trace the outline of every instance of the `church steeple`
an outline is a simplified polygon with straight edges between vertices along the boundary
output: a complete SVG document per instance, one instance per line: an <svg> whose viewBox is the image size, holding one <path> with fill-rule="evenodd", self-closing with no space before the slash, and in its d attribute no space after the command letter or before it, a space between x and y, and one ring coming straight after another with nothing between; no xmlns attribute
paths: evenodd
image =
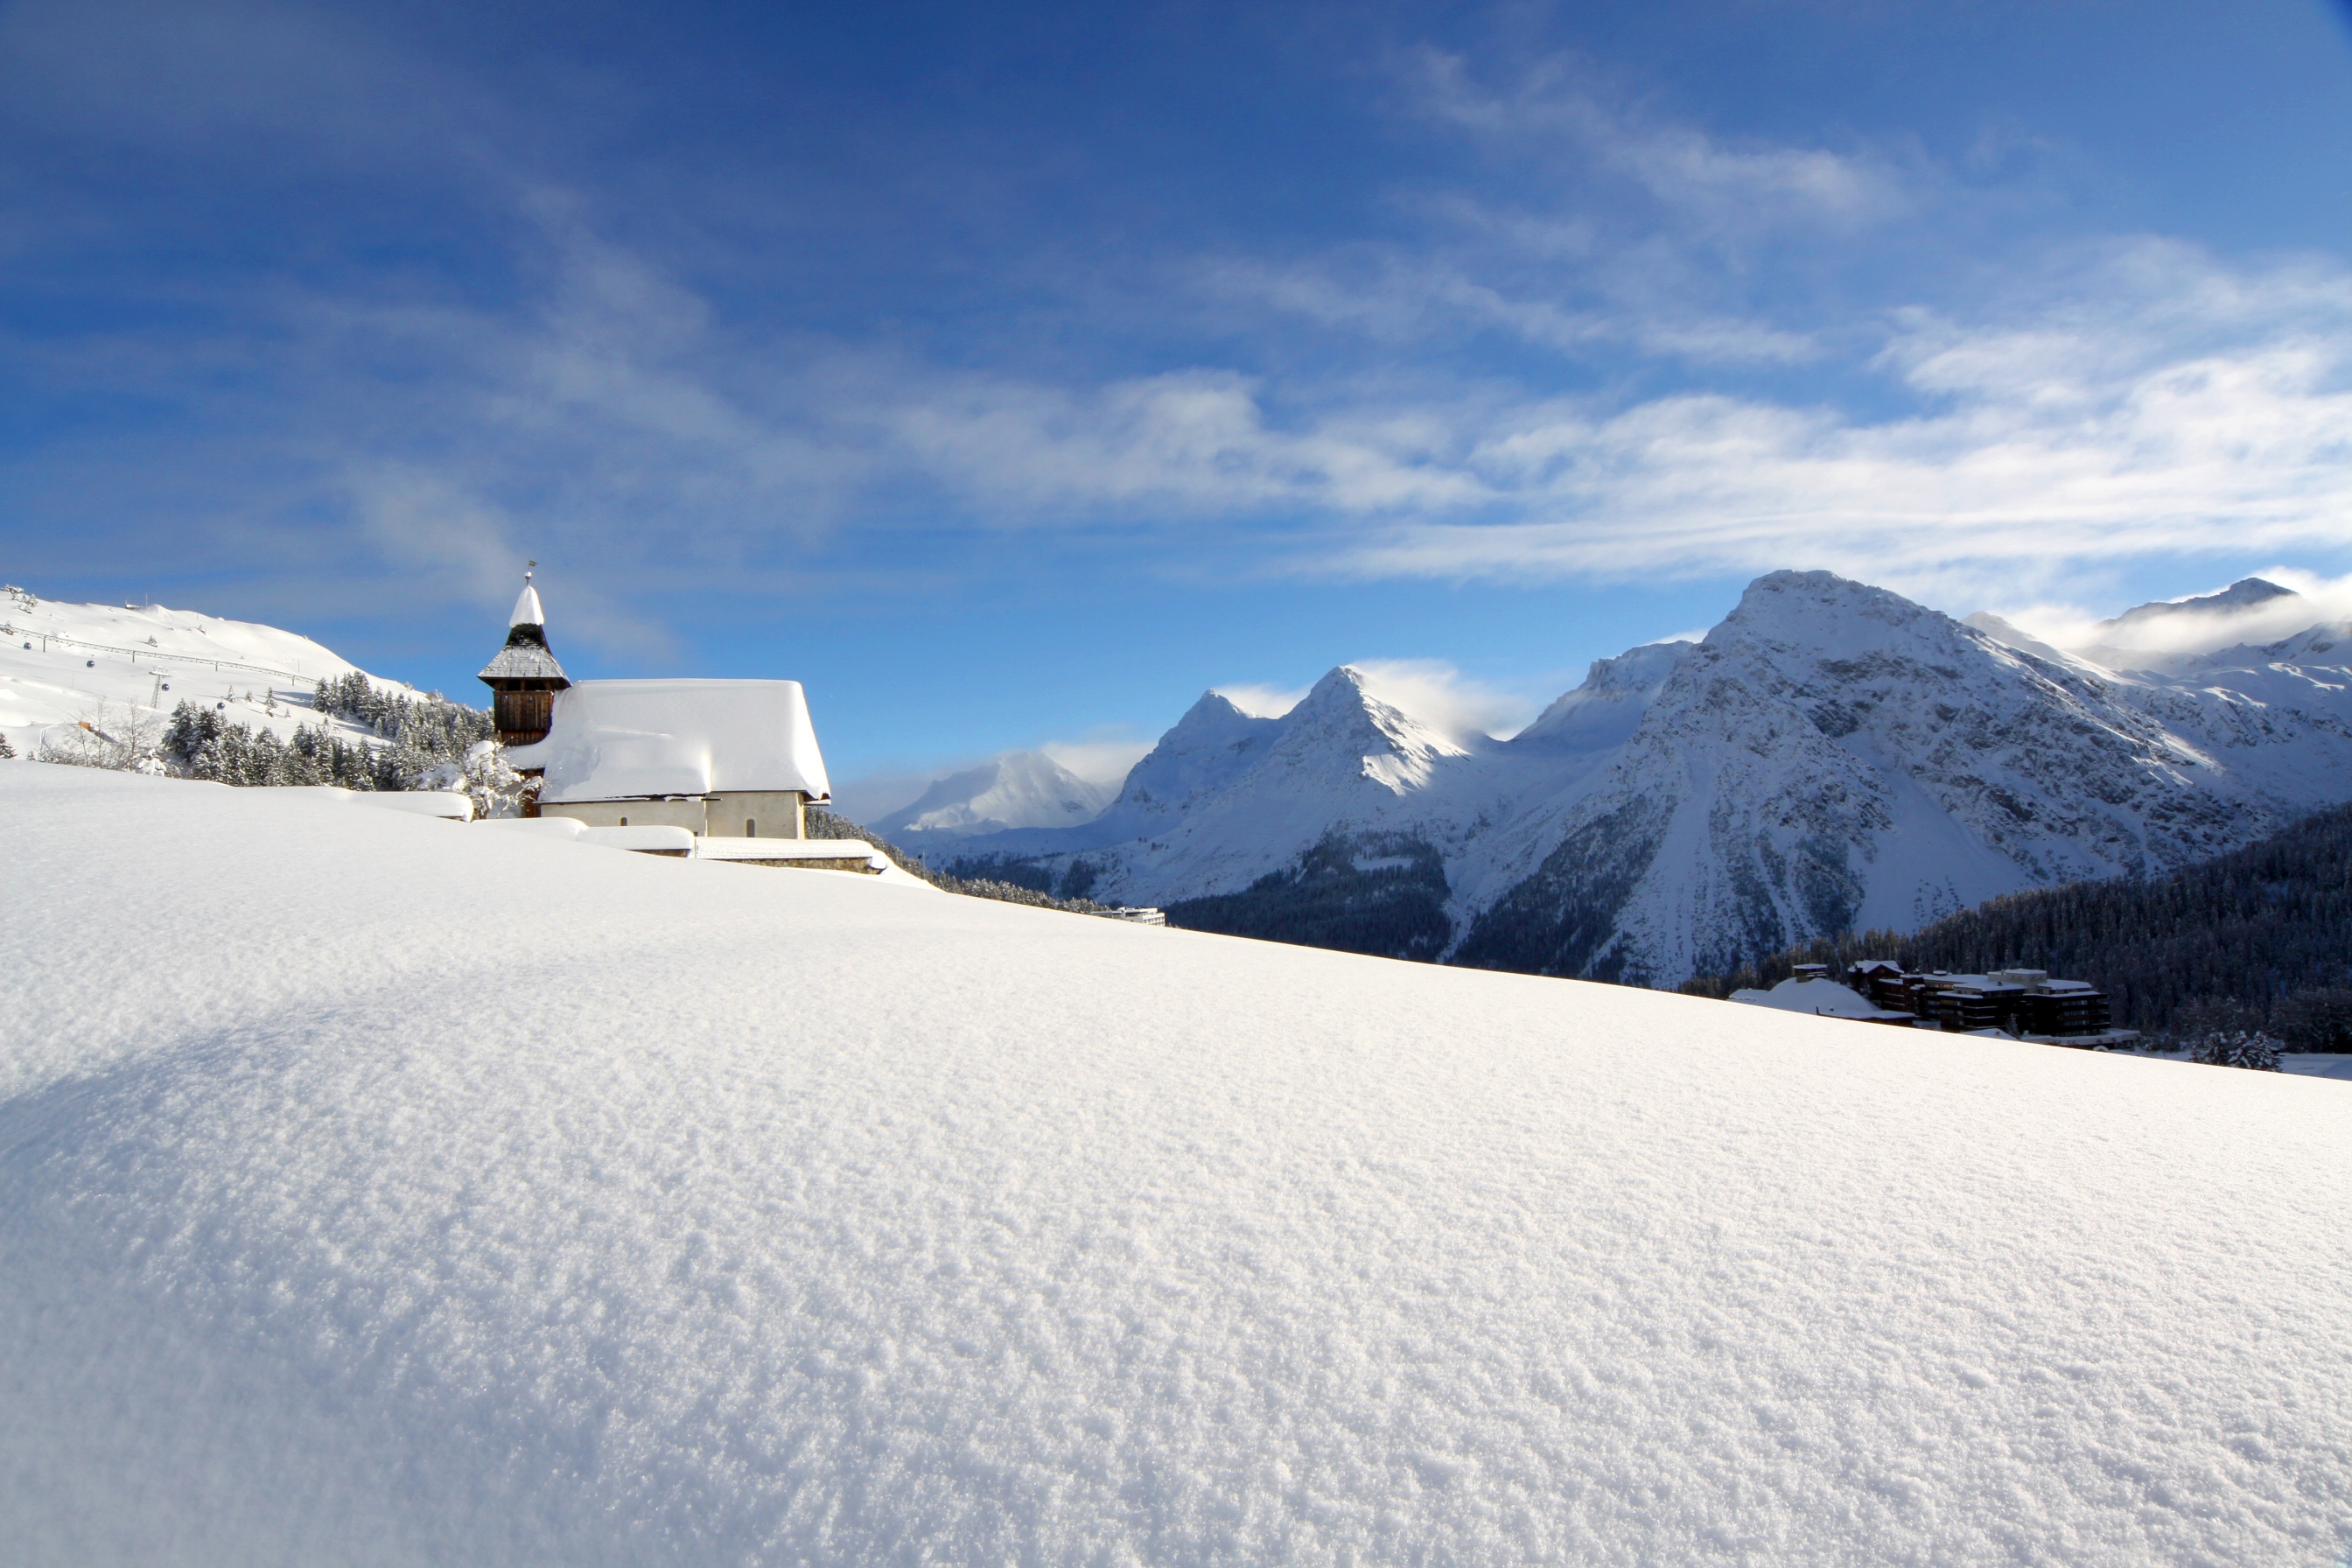
<svg viewBox="0 0 2352 1568"><path fill-rule="evenodd" d="M499 741L505 745L530 744L546 738L551 721L552 695L572 684L547 645L543 611L533 581L536 562L531 563L514 610L506 644L478 676L494 692L494 722Z"/></svg>
<svg viewBox="0 0 2352 1568"><path fill-rule="evenodd" d="M532 626L541 628L542 643L544 631L544 616L540 599L532 581L534 570L527 570L525 584L519 596L510 618L510 626Z"/></svg>

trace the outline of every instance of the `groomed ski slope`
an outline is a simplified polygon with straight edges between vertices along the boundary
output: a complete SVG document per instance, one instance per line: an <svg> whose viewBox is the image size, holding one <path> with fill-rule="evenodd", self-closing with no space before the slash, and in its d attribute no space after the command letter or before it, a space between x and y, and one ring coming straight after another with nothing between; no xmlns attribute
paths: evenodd
<svg viewBox="0 0 2352 1568"><path fill-rule="evenodd" d="M2352 1537L2352 1095L2337 1084L1896 1031L1528 976L1432 968L992 904L844 876L669 861L303 797L0 763L0 1556L13 1563L2333 1563Z"/></svg>
<svg viewBox="0 0 2352 1568"><path fill-rule="evenodd" d="M310 638L269 626L152 605L141 607L56 602L16 592L0 596L0 734L20 756L32 757L58 728L89 721L103 728L132 710L162 720L184 700L220 710L230 721L289 736L298 724L323 721L307 705L320 680L356 673L356 668ZM380 689L413 693L413 689L369 676ZM348 737L367 733L357 726L337 723Z"/></svg>

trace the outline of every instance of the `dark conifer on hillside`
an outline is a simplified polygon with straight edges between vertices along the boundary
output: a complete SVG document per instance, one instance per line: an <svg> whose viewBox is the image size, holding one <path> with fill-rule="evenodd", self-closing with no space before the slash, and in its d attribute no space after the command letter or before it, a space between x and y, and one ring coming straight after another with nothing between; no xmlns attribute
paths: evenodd
<svg viewBox="0 0 2352 1568"><path fill-rule="evenodd" d="M1694 979L1684 990L1722 997L1735 989L1776 984L1801 963L1826 963L1838 973L1857 958L1888 958L1915 970L1981 973L1999 968L2032 968L2089 982L2108 994L2115 1024L2175 1041L2265 1029L2301 1051L2352 1050L2352 805L2316 813L2268 839L2158 880L2090 881L2009 895L1906 935L1885 931L1850 933L1787 950L1732 974Z"/></svg>
<svg viewBox="0 0 2352 1568"><path fill-rule="evenodd" d="M2278 1058L2282 1042L2263 1034L2242 1032L2213 1035L2195 1047L2195 1060L2203 1064L2275 1072L2284 1070Z"/></svg>
<svg viewBox="0 0 2352 1568"><path fill-rule="evenodd" d="M312 703L316 711L366 727L396 747L435 757L462 757L472 745L494 735L492 714L447 700L436 691L415 696L382 691L363 674L355 673L320 682Z"/></svg>

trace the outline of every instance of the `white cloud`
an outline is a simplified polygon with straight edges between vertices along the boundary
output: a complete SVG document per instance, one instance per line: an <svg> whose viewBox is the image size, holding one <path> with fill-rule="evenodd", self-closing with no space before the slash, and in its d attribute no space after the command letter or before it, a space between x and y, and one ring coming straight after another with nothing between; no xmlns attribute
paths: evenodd
<svg viewBox="0 0 2352 1568"><path fill-rule="evenodd" d="M2240 608L2175 613L2124 628L2108 628L2105 624L2129 605L2118 605L2104 615L2072 603L2039 603L1995 612L2012 624L2059 647L2084 651L2103 645L2156 654L2208 652L2238 645L2272 643L2318 624L2352 625L2352 574L2333 579L2290 566L2276 566L2248 574L2294 592L2299 598L2272 600ZM2210 596L2230 584L2217 584L2191 594L2178 595L2171 603Z"/></svg>
<svg viewBox="0 0 2352 1568"><path fill-rule="evenodd" d="M1555 54L1522 67L1503 82L1480 81L1464 56L1426 49L1414 54L1409 78L1427 115L1555 163L1562 153L1631 180L1688 222L1716 232L1750 233L1776 229L1847 228L1894 219L1913 209L1920 172L1877 148L1844 152L1760 141L1727 142L1692 125L1662 119L1622 100L1572 58Z"/></svg>
<svg viewBox="0 0 2352 1568"><path fill-rule="evenodd" d="M2352 273L2320 261L2233 269L2186 247L2146 240L2078 265L2035 307L1989 308L1979 320L1910 310L1887 324L1868 361L1911 411L1885 416L1705 390L1614 405L1601 396L1516 401L1496 387L1287 385L1288 401L1307 410L1277 425L1263 383L1206 370L1115 384L1093 395L971 383L910 409L898 426L909 456L987 504L1017 506L1025 524L1097 518L1306 518L1285 532L1294 570L1434 578L1697 575L1814 563L1896 584L2045 589L2082 566L2165 554L2339 548L2352 499Z"/></svg>
<svg viewBox="0 0 2352 1568"><path fill-rule="evenodd" d="M1301 502L1347 511L1445 509L1480 499L1476 477L1437 461L1431 444L1452 436L1423 409L1406 407L1332 413L1318 426L1284 430L1268 422L1255 383L1233 372L1202 369L1120 381L1077 393L1003 380L968 379L929 392L905 387L905 405L884 416L901 453L978 500L1021 508L1007 521L1051 521L1057 512L1076 511L1098 520L1106 507L1155 509L1185 516L1244 513Z"/></svg>
<svg viewBox="0 0 2352 1568"><path fill-rule="evenodd" d="M1245 714L1261 718L1279 718L1289 712L1307 693L1310 688L1278 688L1258 684L1243 683L1221 685L1213 689Z"/></svg>
<svg viewBox="0 0 2352 1568"><path fill-rule="evenodd" d="M1427 255L1397 247L1370 258L1272 264L1227 258L1202 268L1199 284L1213 298L1265 307L1381 342L1429 344L1486 331L1499 332L1531 346L1570 356L1630 347L1645 353L1709 365L1800 364L1821 357L1821 345L1810 335L1677 300L1659 299L1631 267L1582 267L1572 278L1553 270L1539 278L1515 277L1524 256L1504 259L1466 245ZM1507 247L1525 238L1507 233L1497 241Z"/></svg>
<svg viewBox="0 0 2352 1568"><path fill-rule="evenodd" d="M1075 741L1053 741L1037 748L1079 778L1095 783L1121 784L1134 765L1151 750L1157 741L1139 741L1130 736L1108 736Z"/></svg>
<svg viewBox="0 0 2352 1568"><path fill-rule="evenodd" d="M2178 553L2340 548L2352 500L2352 274L2316 262L2238 273L2176 247L2147 244L2084 272L2067 299L2030 319L1973 324L1915 315L1894 327L1879 362L1927 407L1895 418L1862 419L1832 405L1793 406L1721 394L1687 394L1612 410L1577 404L1526 407L1476 438L1460 462L1491 502L1482 519L1404 519L1339 552L1343 567L1369 575L1679 574L1820 563L1874 578L2021 576L2040 586L2074 564Z"/></svg>
<svg viewBox="0 0 2352 1568"><path fill-rule="evenodd" d="M1374 697L1450 736L1462 739L1479 734L1500 737L1517 732L1534 717L1540 705L1518 694L1503 691L1466 676L1451 664L1441 660L1409 659L1402 660L1350 660L1351 666L1366 677L1366 688Z"/></svg>

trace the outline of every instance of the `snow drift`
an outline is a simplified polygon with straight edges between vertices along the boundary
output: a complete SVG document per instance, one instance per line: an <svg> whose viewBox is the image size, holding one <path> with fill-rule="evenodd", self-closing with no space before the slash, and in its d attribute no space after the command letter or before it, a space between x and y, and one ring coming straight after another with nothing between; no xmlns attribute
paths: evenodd
<svg viewBox="0 0 2352 1568"><path fill-rule="evenodd" d="M0 1512L12 1563L2329 1563L2352 1537L2352 1180L2341 1157L2352 1110L2343 1085L1903 1032L1570 982L1420 966L951 899L863 878L618 856L542 836L215 786L0 763L0 837L13 899L0 943Z"/></svg>

